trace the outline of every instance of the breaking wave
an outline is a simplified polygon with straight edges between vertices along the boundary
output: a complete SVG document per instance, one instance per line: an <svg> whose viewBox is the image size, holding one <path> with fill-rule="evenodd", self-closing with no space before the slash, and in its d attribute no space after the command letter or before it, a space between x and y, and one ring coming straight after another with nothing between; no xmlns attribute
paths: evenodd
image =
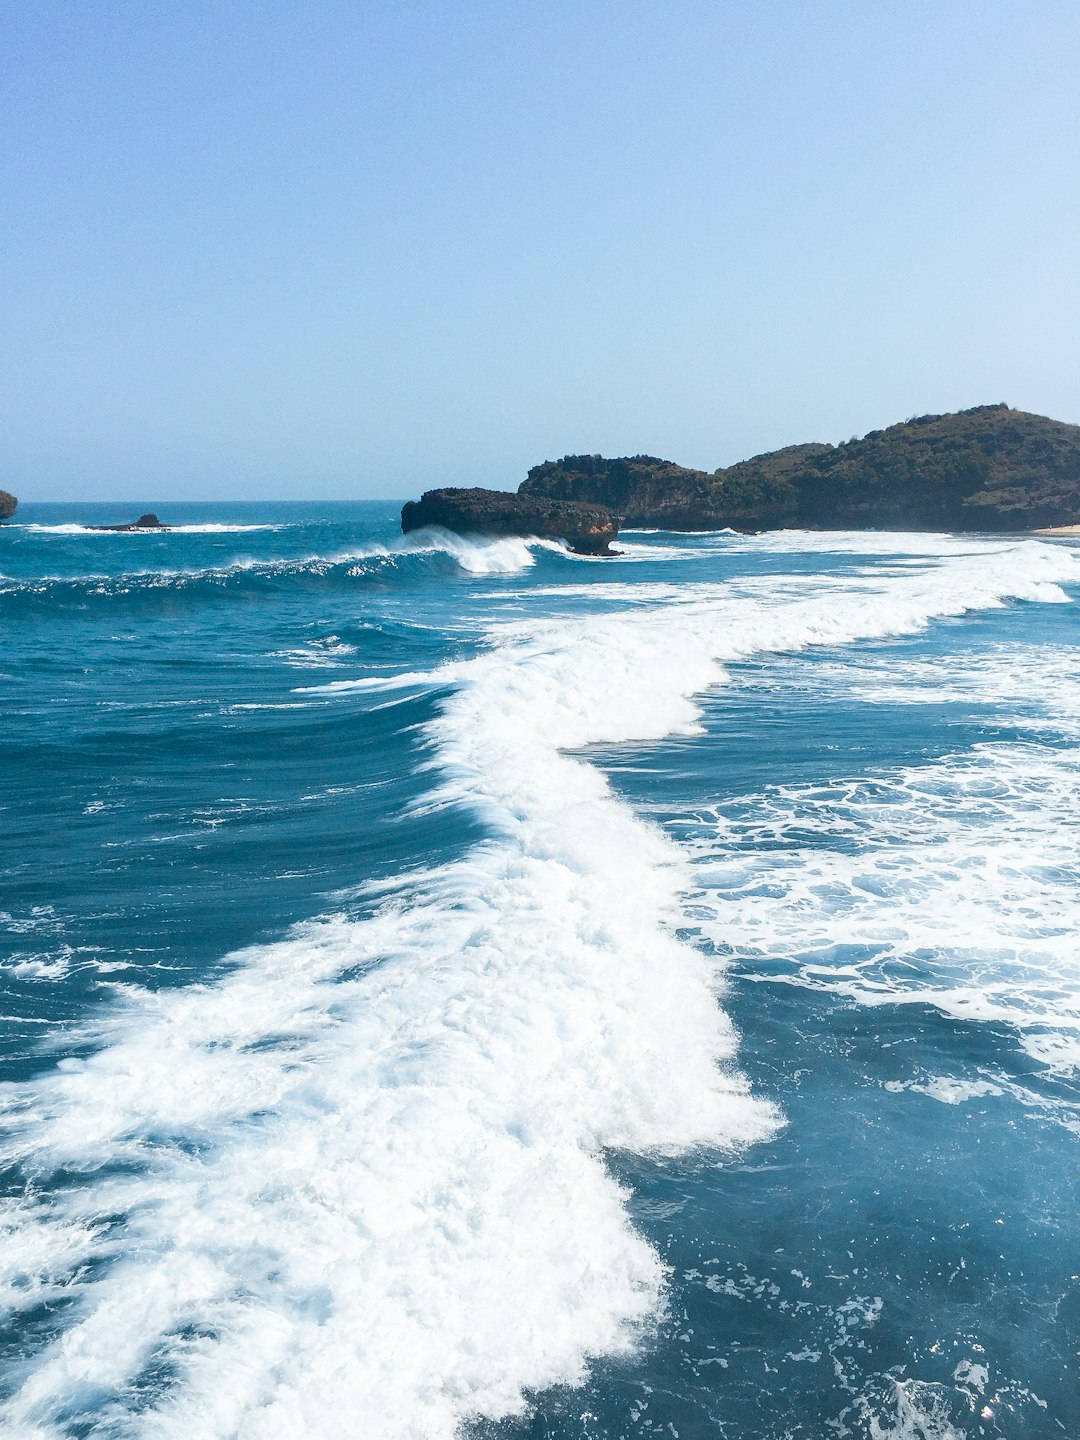
<svg viewBox="0 0 1080 1440"><path fill-rule="evenodd" d="M299 582L349 585L395 573L406 579L411 575L422 578L433 564L475 576L514 575L534 565L536 549L566 553L554 542L506 537L470 540L442 530L417 532L392 545L371 545L297 557L260 558L240 557L221 564L189 568L157 567L110 574L43 575L28 579L0 574L0 599L10 603L39 598L58 603L84 603L165 591L210 594Z"/></svg>

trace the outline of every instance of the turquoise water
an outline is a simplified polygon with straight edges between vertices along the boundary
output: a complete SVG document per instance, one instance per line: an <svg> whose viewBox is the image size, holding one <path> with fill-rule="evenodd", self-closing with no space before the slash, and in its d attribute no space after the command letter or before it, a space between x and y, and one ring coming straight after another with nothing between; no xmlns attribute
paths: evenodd
<svg viewBox="0 0 1080 1440"><path fill-rule="evenodd" d="M397 534L397 505L158 505L169 534L91 534L82 524L129 519L150 506L25 506L0 533L3 726L2 1046L4 1382L0 1431L15 1436L761 1437L1037 1437L1080 1434L1077 1173L1080 1103L1078 548L1072 542L881 535L626 535L619 560L582 560L548 543Z"/></svg>

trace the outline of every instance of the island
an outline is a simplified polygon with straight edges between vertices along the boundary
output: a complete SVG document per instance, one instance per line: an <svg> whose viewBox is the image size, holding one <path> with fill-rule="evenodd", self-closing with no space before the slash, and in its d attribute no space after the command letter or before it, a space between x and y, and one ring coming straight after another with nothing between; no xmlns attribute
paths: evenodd
<svg viewBox="0 0 1080 1440"><path fill-rule="evenodd" d="M425 492L419 501L407 502L402 510L401 525L405 534L425 527L441 527L462 534L532 536L562 540L576 553L594 556L610 556L610 542L617 537L617 520L605 505L560 498L536 497L478 488L443 488Z"/></svg>
<svg viewBox="0 0 1080 1440"><path fill-rule="evenodd" d="M924 414L839 444L807 443L782 448L709 472L647 455L609 459L597 454L571 455L533 467L516 493L476 489L438 489L403 507L402 529L435 524L460 532L556 536L583 553L608 555L619 526L693 531L723 529L752 532L783 528L1065 532L1080 524L1080 427L1015 409L1001 402L946 414Z"/></svg>
<svg viewBox="0 0 1080 1440"><path fill-rule="evenodd" d="M17 507L17 500L15 496L4 490L0 490L0 521L9 519L15 514Z"/></svg>

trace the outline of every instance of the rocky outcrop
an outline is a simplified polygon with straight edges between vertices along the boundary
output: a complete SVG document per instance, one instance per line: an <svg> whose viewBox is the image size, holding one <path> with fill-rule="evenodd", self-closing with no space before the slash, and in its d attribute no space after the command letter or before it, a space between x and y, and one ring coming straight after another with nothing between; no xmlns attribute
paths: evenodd
<svg viewBox="0 0 1080 1440"><path fill-rule="evenodd" d="M166 531L172 527L160 522L154 513L145 513L137 521L121 524L89 526L85 528L96 531L127 532L147 530Z"/></svg>
<svg viewBox="0 0 1080 1440"><path fill-rule="evenodd" d="M520 496L606 504L617 513L622 524L678 529L771 529L784 527L979 530L1006 531L1070 525L1080 522L1080 427L1015 410L1002 403L944 415L923 415L839 445L803 444L768 453L709 473L645 455L610 460L597 455L570 456L532 468L519 490Z"/></svg>
<svg viewBox="0 0 1080 1440"><path fill-rule="evenodd" d="M463 534L534 536L564 540L572 550L583 554L604 556L610 554L609 544L618 534L614 515L604 505L474 488L445 488L425 492L419 501L406 502L401 517L402 530L407 533L427 526L438 526Z"/></svg>
<svg viewBox="0 0 1080 1440"><path fill-rule="evenodd" d="M0 490L0 521L11 518L15 513L18 503L16 497L3 490Z"/></svg>

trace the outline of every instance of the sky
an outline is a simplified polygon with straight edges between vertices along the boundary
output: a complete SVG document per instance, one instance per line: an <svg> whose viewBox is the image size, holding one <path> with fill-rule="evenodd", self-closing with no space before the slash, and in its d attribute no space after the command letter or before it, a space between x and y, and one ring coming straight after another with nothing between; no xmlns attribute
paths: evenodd
<svg viewBox="0 0 1080 1440"><path fill-rule="evenodd" d="M709 470L788 443L842 440L915 414L999 402L1080 423L1080 7L1072 0L711 0L392 0L154 0L6 0L0 16L0 485L25 500L405 498L438 484L515 488L531 465L568 453L653 454Z"/></svg>

